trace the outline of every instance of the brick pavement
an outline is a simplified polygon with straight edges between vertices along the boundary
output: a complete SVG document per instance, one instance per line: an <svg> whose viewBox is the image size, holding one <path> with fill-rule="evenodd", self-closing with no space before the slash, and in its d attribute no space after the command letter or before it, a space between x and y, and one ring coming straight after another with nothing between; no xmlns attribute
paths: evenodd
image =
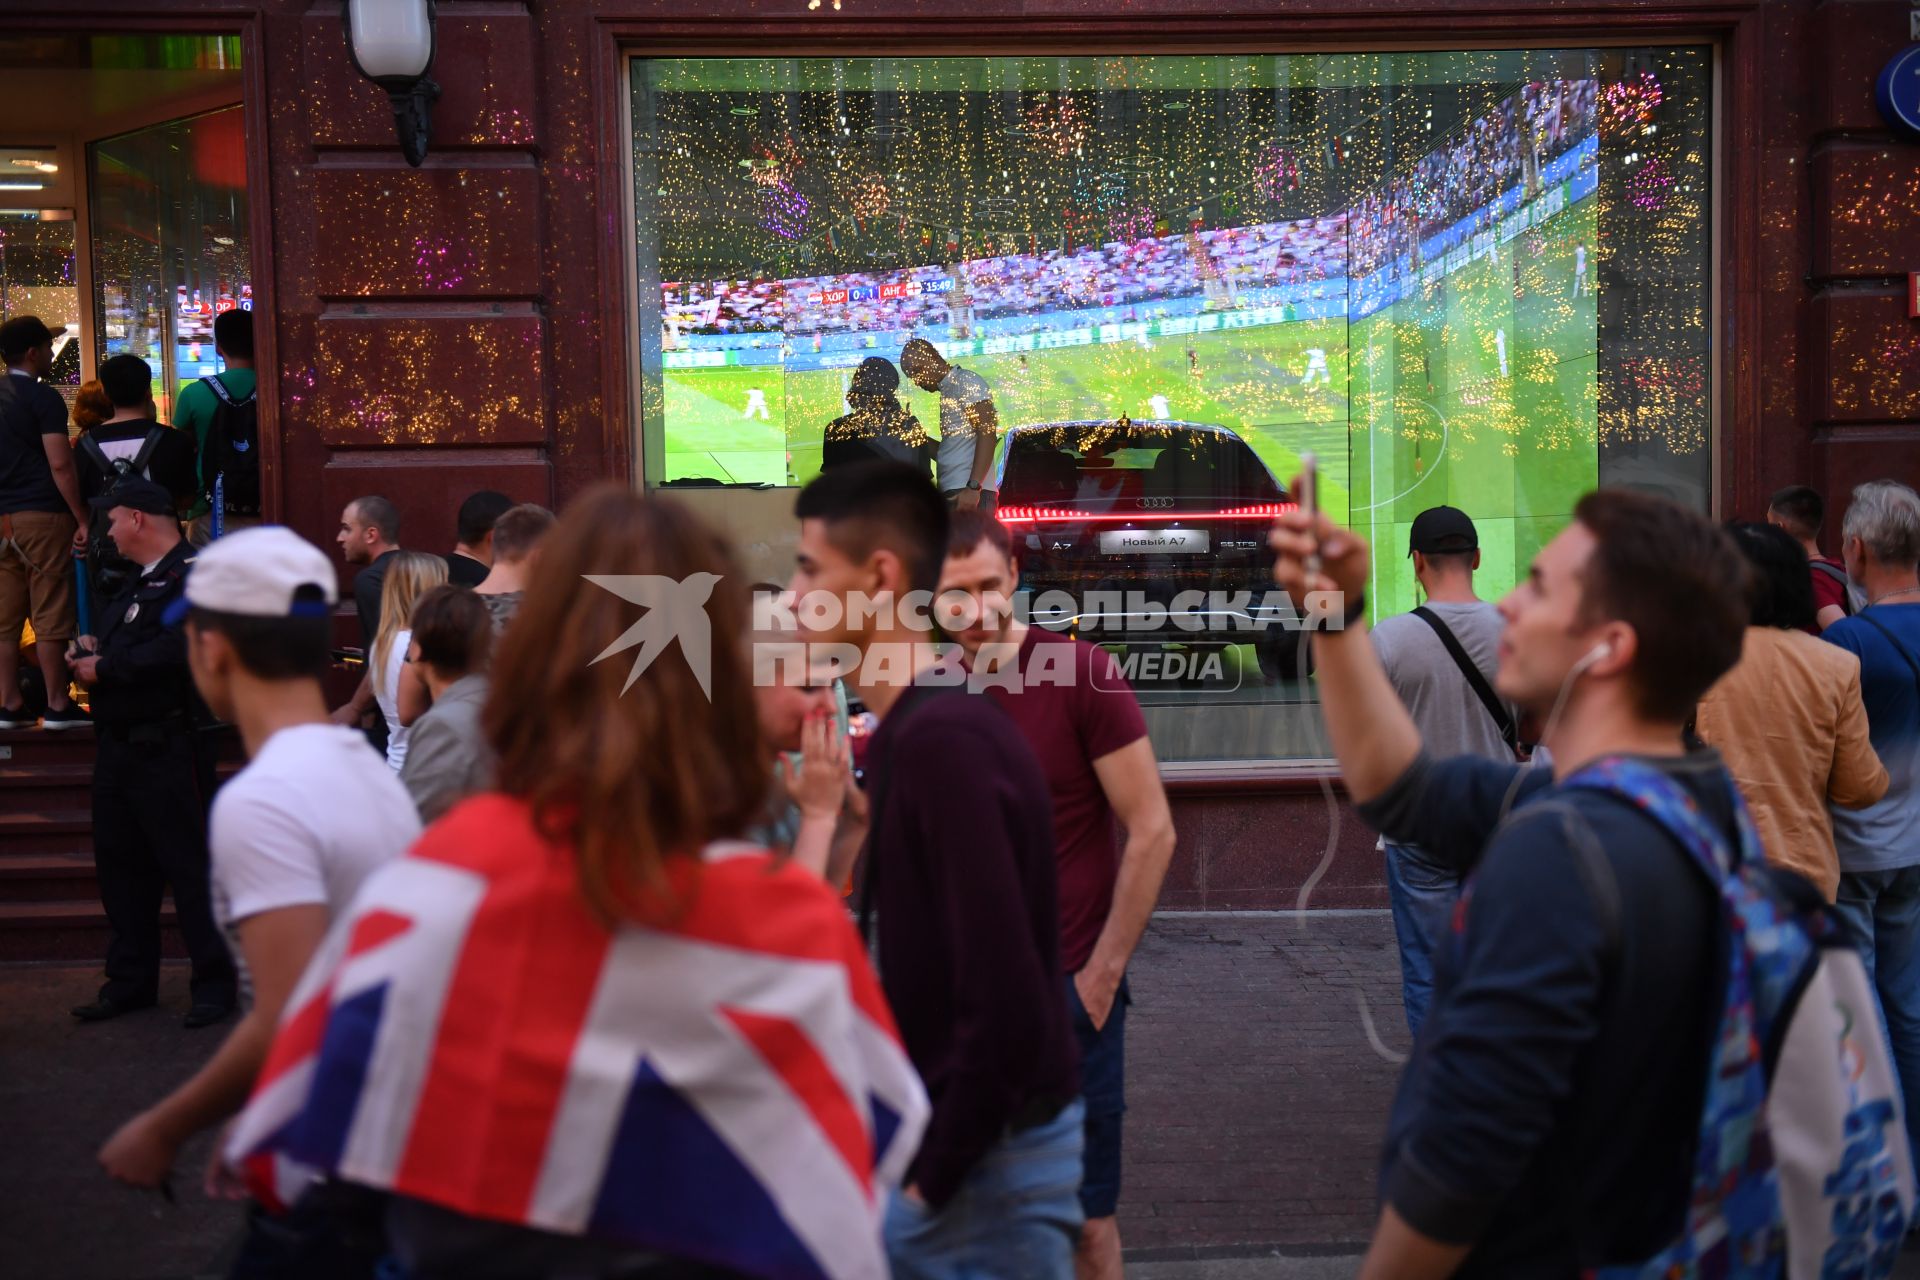
<svg viewBox="0 0 1920 1280"><path fill-rule="evenodd" d="M1386 1046L1405 1047L1391 925L1385 912L1311 914L1304 928L1290 915L1157 916L1134 966L1126 1188L1120 1213L1134 1280L1325 1280L1350 1273L1372 1225L1374 1164L1397 1068L1371 1048L1356 1006L1364 993ZM0 1273L43 1280L177 1280L212 1275L238 1227L238 1208L205 1200L197 1185L209 1141L193 1144L177 1176L178 1204L112 1187L93 1164L93 1152L116 1123L204 1061L224 1029L187 1033L177 1023L186 1006L186 972L171 967L163 980L163 1008L88 1028L73 1024L65 1009L90 997L97 979L85 969L0 967ZM1920 1277L1920 1255L1909 1255L1899 1274Z"/></svg>
<svg viewBox="0 0 1920 1280"><path fill-rule="evenodd" d="M1406 1039L1390 918L1384 913L1311 913L1303 930L1294 916L1158 916L1133 965L1126 1164L1121 1213L1124 1240L1134 1257L1169 1258L1262 1246L1365 1241L1374 1218L1374 1165L1397 1068L1370 1047L1356 1005L1364 993L1386 1045L1404 1049Z"/></svg>

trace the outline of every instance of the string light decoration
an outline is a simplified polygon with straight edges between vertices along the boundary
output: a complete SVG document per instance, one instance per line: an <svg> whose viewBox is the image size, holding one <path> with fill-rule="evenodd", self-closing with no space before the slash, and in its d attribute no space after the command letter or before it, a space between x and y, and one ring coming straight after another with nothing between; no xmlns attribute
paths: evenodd
<svg viewBox="0 0 1920 1280"><path fill-rule="evenodd" d="M475 267L472 251L466 244L456 238L440 235L416 235L411 246L412 260L421 280L428 289L451 290L461 287Z"/></svg>
<svg viewBox="0 0 1920 1280"><path fill-rule="evenodd" d="M1567 485L1597 482L1610 457L1655 454L1686 475L1707 475L1708 70L1699 49L1587 51L1344 54L1325 58L1062 58L712 59L636 62L636 94L654 131L636 151L636 201L663 280L731 282L723 315L775 308L783 290L947 279L978 323L996 318L996 298L1035 289L1034 310L1105 306L1096 268L1051 273L1023 259L1142 262L1160 241L1347 214L1400 178L1406 181L1394 215L1422 227L1446 221L1453 206L1445 184L1418 173L1419 160L1507 110L1533 86L1596 81L1597 191L1571 202L1548 228L1491 229L1497 260L1423 280L1419 243L1403 245L1414 277L1397 305L1335 326L1325 341L1328 378L1307 387L1286 325L1245 330L1259 361L1201 356L1204 414L1267 448L1266 423L1303 423L1351 432L1356 491L1371 448L1384 475L1427 475L1442 458L1554 456ZM1072 371L1047 349L969 357L994 384L1004 421L1146 413L1114 390L1167 365L1167 338L1154 349L1123 341L1079 346ZM949 310L924 300L846 301L823 334L878 334L870 354L896 356L891 335L924 324L943 339ZM1302 267L1281 255L1259 260L1251 275L1209 239L1233 297L1285 284ZM1535 153L1512 184L1528 202L1554 186L1536 171L1557 154L1549 113L1525 133ZM799 449L838 411L836 380L819 423L788 406L788 438ZM1497 370L1503 331L1508 374L1465 375L1465 360ZM1350 219L1347 277L1355 275L1362 229ZM1585 256L1581 295L1572 297L1577 251ZM1462 316L1503 317L1467 334ZM821 333L785 335L803 353ZM1336 268L1327 279L1338 295L1351 286ZM816 374L783 374L796 387Z"/></svg>
<svg viewBox="0 0 1920 1280"><path fill-rule="evenodd" d="M1709 422L1707 260L1709 175L1705 143L1706 71L1703 58L1690 51L1658 51L1624 61L1618 79L1602 87L1602 164L1599 194L1603 239L1595 246L1602 280L1611 282L1615 301L1601 315L1598 419L1601 449L1668 461L1688 460L1704 493Z"/></svg>
<svg viewBox="0 0 1920 1280"><path fill-rule="evenodd" d="M1026 105L1024 135L1035 149L1056 159L1064 159L1083 151L1089 129L1086 119L1070 97L1046 95Z"/></svg>
<svg viewBox="0 0 1920 1280"><path fill-rule="evenodd" d="M803 237L807 228L811 202L783 178L766 189L761 226L773 234L787 240L796 240Z"/></svg>
<svg viewBox="0 0 1920 1280"><path fill-rule="evenodd" d="M1117 210L1110 215L1107 224L1110 236L1116 241L1127 242L1147 239L1155 231L1156 219L1153 208L1145 203Z"/></svg>
<svg viewBox="0 0 1920 1280"><path fill-rule="evenodd" d="M1600 120L1603 133L1616 138L1625 136L1635 129L1652 122L1665 97L1664 89L1658 76L1649 70L1634 77L1613 81L1603 86L1600 98L1601 115Z"/></svg>
<svg viewBox="0 0 1920 1280"><path fill-rule="evenodd" d="M1262 198L1274 203L1283 203L1288 193L1298 189L1300 182L1300 165L1297 157L1291 148L1275 143L1268 146L1254 170L1255 189Z"/></svg>
<svg viewBox="0 0 1920 1280"><path fill-rule="evenodd" d="M892 206L891 195L885 179L879 173L869 172L858 176L846 184L843 190L843 198L854 219L861 221L875 220L885 215Z"/></svg>
<svg viewBox="0 0 1920 1280"><path fill-rule="evenodd" d="M1635 208L1650 212L1657 212L1664 208L1667 197L1674 184L1674 180L1663 159L1656 155L1649 155L1633 169L1626 179L1626 190L1628 198Z"/></svg>

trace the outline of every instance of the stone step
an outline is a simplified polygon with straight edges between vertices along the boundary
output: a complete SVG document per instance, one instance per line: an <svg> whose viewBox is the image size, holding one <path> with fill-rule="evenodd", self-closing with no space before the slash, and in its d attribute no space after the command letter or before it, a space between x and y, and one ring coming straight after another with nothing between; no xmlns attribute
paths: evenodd
<svg viewBox="0 0 1920 1280"><path fill-rule="evenodd" d="M92 848L92 822L89 808L0 813L0 855L17 851L29 851L56 853L87 853Z"/></svg>
<svg viewBox="0 0 1920 1280"><path fill-rule="evenodd" d="M104 956L109 934L104 913L97 900L67 899L42 901L0 902L0 962L98 961ZM174 912L170 902L163 905L161 916L163 955L174 958L185 956L184 945L174 926Z"/></svg>
<svg viewBox="0 0 1920 1280"><path fill-rule="evenodd" d="M34 729L0 730L0 765L16 767L67 764L81 764L91 767L95 751L95 735L91 727L57 731Z"/></svg>
<svg viewBox="0 0 1920 1280"><path fill-rule="evenodd" d="M0 902L83 901L97 896L97 879L93 856L89 853L36 853L0 854Z"/></svg>
<svg viewBox="0 0 1920 1280"><path fill-rule="evenodd" d="M0 813L22 813L55 810L69 811L90 810L93 767L89 762L32 765L0 764Z"/></svg>

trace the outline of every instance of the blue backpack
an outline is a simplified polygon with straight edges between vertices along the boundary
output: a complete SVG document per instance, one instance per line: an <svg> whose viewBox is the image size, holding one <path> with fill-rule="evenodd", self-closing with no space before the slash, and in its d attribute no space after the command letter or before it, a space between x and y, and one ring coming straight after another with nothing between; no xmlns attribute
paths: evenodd
<svg viewBox="0 0 1920 1280"><path fill-rule="evenodd" d="M1826 906L1796 903L1765 865L1747 809L1735 788L1732 798L1741 844L1736 853L1682 787L1648 764L1616 756L1587 766L1561 784L1610 793L1640 809L1670 832L1719 890L1730 960L1699 1130L1689 1208L1680 1236L1647 1262L1590 1272L1600 1280L1709 1280L1768 1277L1870 1280L1892 1272L1914 1204L1914 1179L1898 1086L1876 1000L1861 959Z"/></svg>

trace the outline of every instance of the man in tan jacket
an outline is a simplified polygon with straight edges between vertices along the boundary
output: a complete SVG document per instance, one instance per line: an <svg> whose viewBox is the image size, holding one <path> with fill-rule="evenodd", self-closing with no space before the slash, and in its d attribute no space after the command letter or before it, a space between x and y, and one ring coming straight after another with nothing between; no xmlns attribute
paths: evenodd
<svg viewBox="0 0 1920 1280"><path fill-rule="evenodd" d="M1833 902L1841 875L1828 805L1858 810L1879 801L1888 788L1888 775L1871 744L1861 690L1859 659L1849 652L1819 640L1802 629L1814 618L1815 603L1804 554L1790 535L1774 526L1743 522L1728 528L1756 571L1753 614L1739 663L1712 687L1697 707L1696 732L1720 751L1747 801L1769 861L1806 876Z"/></svg>

